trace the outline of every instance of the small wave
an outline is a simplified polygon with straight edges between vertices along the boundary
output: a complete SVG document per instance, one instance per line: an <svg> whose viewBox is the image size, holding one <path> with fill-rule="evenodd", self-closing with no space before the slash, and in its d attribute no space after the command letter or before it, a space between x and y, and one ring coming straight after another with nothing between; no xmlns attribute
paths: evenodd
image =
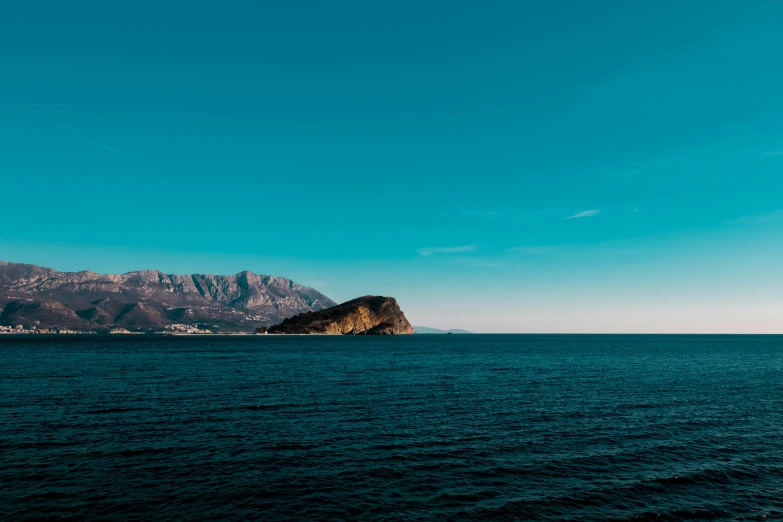
<svg viewBox="0 0 783 522"><path fill-rule="evenodd" d="M279 410L297 408L308 408L316 405L314 404L305 404L283 403L278 404L270 404L248 405L243 406L242 409L254 411L263 410Z"/></svg>
<svg viewBox="0 0 783 522"><path fill-rule="evenodd" d="M478 502L495 498L500 494L496 491L492 490L481 490L483 491L465 492L452 492L450 491L441 493L435 496L431 501L444 502Z"/></svg>
<svg viewBox="0 0 783 522"><path fill-rule="evenodd" d="M653 479L654 483L669 485L684 485L688 486L702 484L722 484L729 483L733 481L747 481L761 479L761 475L754 471L735 468L723 470L708 469L690 474L678 475Z"/></svg>
<svg viewBox="0 0 783 522"><path fill-rule="evenodd" d="M38 441L36 442L24 442L18 443L14 446L18 449L32 449L55 448L78 446L84 444L83 442L79 441L68 442L54 441Z"/></svg>
<svg viewBox="0 0 783 522"><path fill-rule="evenodd" d="M103 414L120 413L124 413L134 411L141 411L147 408L108 408L106 409L98 409L85 411L84 414Z"/></svg>
<svg viewBox="0 0 783 522"><path fill-rule="evenodd" d="M320 447L316 444L310 444L290 442L283 442L265 446L271 450L283 451L292 450L307 450L314 449Z"/></svg>

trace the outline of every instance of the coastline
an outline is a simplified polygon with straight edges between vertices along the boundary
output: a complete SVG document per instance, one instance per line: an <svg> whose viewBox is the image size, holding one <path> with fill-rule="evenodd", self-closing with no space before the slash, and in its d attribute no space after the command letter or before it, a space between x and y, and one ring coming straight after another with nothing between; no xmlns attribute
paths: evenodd
<svg viewBox="0 0 783 522"><path fill-rule="evenodd" d="M108 337L137 337L141 336L146 337L217 337L240 336L247 337L264 336L264 334L236 332L226 333L196 333L144 332L127 332L119 333L97 332L69 332L65 333L53 332L40 333L36 332L23 333L7 332L0 332L0 338L7 337L24 338L33 337L69 337L84 336L105 338Z"/></svg>
<svg viewBox="0 0 783 522"><path fill-rule="evenodd" d="M87 337L110 338L115 338L130 337L134 338L143 337L153 338L168 337L289 337L293 336L316 337L330 336L341 337L351 337L344 334L319 333L299 334L263 334L250 332L202 333L140 332L127 332L119 333L97 332L84 332L62 333L51 332L43 333L35 333L31 332L27 333L0 332L0 339L5 338L31 338L38 337L63 338L83 336Z"/></svg>

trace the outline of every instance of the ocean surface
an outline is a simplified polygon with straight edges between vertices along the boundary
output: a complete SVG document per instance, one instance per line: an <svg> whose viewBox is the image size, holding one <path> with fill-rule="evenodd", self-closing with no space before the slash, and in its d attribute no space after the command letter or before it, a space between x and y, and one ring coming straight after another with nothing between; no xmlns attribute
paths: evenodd
<svg viewBox="0 0 783 522"><path fill-rule="evenodd" d="M634 336L422 335L397 337L132 337L0 338L0 519L157 520L602 520L766 520L783 518L783 336Z"/></svg>

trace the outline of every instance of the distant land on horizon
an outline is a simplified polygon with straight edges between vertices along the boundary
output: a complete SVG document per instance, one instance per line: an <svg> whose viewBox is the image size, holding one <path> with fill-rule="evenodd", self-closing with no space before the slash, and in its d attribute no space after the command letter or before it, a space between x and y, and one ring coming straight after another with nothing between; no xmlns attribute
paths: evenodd
<svg viewBox="0 0 783 522"><path fill-rule="evenodd" d="M152 270L137 271L120 274L99 274L91 271L63 272L35 265L0 261L0 327L15 327L19 325L40 330L101 331L117 330L198 333L206 330L225 333L254 332L256 328L270 326L297 314L333 307L338 304L315 289L297 284L289 279L245 271L229 276L201 274L174 275Z"/></svg>
<svg viewBox="0 0 783 522"><path fill-rule="evenodd" d="M446 334L450 333L455 334L472 334L473 332L461 329L451 329L445 330L427 327L421 326L413 326L414 331L418 334Z"/></svg>

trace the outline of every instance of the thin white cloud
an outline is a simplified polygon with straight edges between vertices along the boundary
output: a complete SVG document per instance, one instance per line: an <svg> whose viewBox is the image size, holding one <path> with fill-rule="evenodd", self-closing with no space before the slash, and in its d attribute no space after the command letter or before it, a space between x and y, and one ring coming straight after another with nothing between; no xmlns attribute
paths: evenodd
<svg viewBox="0 0 783 522"><path fill-rule="evenodd" d="M776 150L774 151L769 151L762 154L762 157L777 156L783 156L783 150Z"/></svg>
<svg viewBox="0 0 783 522"><path fill-rule="evenodd" d="M466 245L464 246L455 247L433 248L420 248L416 251L423 256L428 256L440 254L454 254L459 253L472 252L476 250L476 245Z"/></svg>
<svg viewBox="0 0 783 522"><path fill-rule="evenodd" d="M87 143L104 149L124 156L128 156L128 154L121 150L114 147L109 146L99 142L85 138L83 141Z"/></svg>
<svg viewBox="0 0 783 522"><path fill-rule="evenodd" d="M595 216L599 214L600 213L600 209L590 209L592 210L587 210L579 212L564 219L573 219L589 217Z"/></svg>

